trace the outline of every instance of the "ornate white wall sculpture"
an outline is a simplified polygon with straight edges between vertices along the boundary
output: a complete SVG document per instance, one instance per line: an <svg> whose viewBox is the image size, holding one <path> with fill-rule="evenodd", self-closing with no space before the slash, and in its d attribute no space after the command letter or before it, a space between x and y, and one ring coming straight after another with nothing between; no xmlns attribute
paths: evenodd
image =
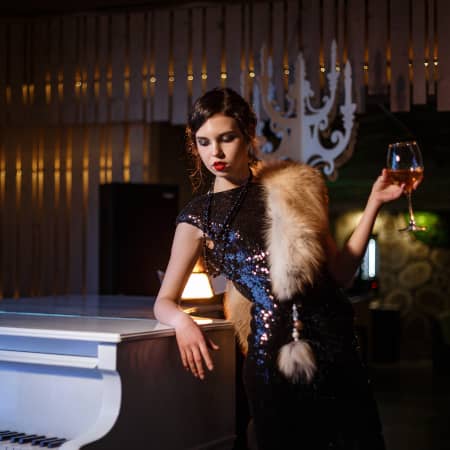
<svg viewBox="0 0 450 450"><path fill-rule="evenodd" d="M310 83L306 78L306 71L305 62L301 52L298 56L295 69L295 81L290 85L286 99L287 109L275 101L276 95L275 88L272 80L273 72L271 58L268 57L264 46L261 52L261 71L254 89L254 107L259 120L257 133L261 140L261 155L263 159L289 159L321 167L326 177L333 178L337 176L336 168L352 155L355 128L354 115L356 104L352 102L352 78L350 61L346 62L344 70L344 94L343 103L339 108L342 124L332 130L337 115L338 81L341 73L336 66L336 44L334 40L331 48L330 71L327 75L329 95L323 96L320 107L315 107L311 104L315 94L312 90ZM277 138L281 140L278 146L274 146L263 130L267 125ZM269 117L264 121L264 116ZM324 141L328 141L328 146Z"/></svg>

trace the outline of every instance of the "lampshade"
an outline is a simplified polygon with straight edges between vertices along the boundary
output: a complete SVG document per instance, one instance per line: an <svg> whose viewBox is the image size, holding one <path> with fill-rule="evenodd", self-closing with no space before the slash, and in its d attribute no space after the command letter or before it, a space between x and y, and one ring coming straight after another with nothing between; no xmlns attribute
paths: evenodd
<svg viewBox="0 0 450 450"><path fill-rule="evenodd" d="M209 278L207 274L203 272L193 272L190 276L183 291L181 298L184 300L195 299L208 299L213 297L214 295L211 284Z"/></svg>
<svg viewBox="0 0 450 450"><path fill-rule="evenodd" d="M214 297L214 293L209 277L204 268L204 264L201 258L199 258L187 282L182 294L181 298L182 300L205 299L209 299Z"/></svg>

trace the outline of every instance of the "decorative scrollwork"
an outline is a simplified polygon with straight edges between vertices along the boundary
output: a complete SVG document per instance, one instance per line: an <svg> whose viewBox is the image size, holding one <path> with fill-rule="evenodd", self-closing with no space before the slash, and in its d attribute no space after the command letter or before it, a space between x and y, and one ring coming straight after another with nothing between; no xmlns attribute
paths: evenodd
<svg viewBox="0 0 450 450"><path fill-rule="evenodd" d="M321 167L325 175L331 178L336 178L337 174L336 168L352 155L356 127L354 119L356 104L352 103L352 75L350 61L346 62L344 70L344 103L338 108L336 107L339 77L341 73L336 66L336 44L334 40L331 47L330 71L327 75L329 94L323 96L320 108L312 105L315 96L310 83L306 78L306 70L303 54L299 53L296 63L294 82L289 86L288 92L285 97L286 109L276 102L276 90L272 81L273 75L272 59L268 57L264 46L261 52L261 72L254 87L254 107L259 119L257 133L261 138L261 148L264 159L289 159ZM342 127L335 129L330 129L337 116L338 109L341 117ZM333 145L323 146L323 134L329 135L329 142ZM269 118L264 121L263 115Z"/></svg>

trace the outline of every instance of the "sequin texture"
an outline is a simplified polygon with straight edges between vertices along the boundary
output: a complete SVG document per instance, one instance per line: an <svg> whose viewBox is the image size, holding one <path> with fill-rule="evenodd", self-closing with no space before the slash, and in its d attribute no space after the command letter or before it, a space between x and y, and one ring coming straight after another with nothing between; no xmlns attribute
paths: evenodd
<svg viewBox="0 0 450 450"><path fill-rule="evenodd" d="M309 291L286 302L279 302L272 292L267 251L265 247L264 232L266 224L266 216L263 187L255 182L251 184L241 207L223 235L223 242L214 242L205 248L210 273L221 272L247 298L253 302L251 322L251 333L248 339L248 353L244 363L243 377L255 427L258 447L263 450L277 450L281 448L298 448L299 441L307 449L346 448L384 450L380 425L374 401L368 388L364 369L357 355L353 330L353 315L351 306L325 272ZM303 322L302 337L309 342L313 350L318 367L317 374L311 384L292 383L281 375L277 368L277 356L281 346L291 341L292 326L291 313L293 301L297 304L299 319ZM235 203L240 188L214 194L212 201L209 227L212 235L217 235L230 208ZM194 198L178 216L177 222L186 222L203 230L202 216L207 199L207 195ZM355 434L347 425L353 423L356 430L365 430L364 442L356 444Z"/></svg>
<svg viewBox="0 0 450 450"><path fill-rule="evenodd" d="M243 295L254 303L252 310L251 331L248 342L248 356L255 364L255 368L264 379L279 378L276 361L280 347L291 340L292 321L291 312L292 302L279 302L272 292L267 251L265 247L264 234L266 220L263 187L256 183L251 183L242 205L230 225L229 229L219 242L214 242L206 248L209 273L220 273L233 282L235 286ZM324 367L344 351L344 347L351 348L353 336L351 323L353 318L351 308L347 301L336 301L337 297L332 284L324 282L304 297L298 296L292 299L299 304L299 318L304 322L303 337L309 340L315 351L319 364ZM241 187L213 194L209 229L212 236L219 235L224 218L238 197ZM203 230L202 215L207 199L206 195L195 198L178 216L177 222L187 222ZM318 377L315 382L321 382Z"/></svg>
<svg viewBox="0 0 450 450"><path fill-rule="evenodd" d="M213 242L213 248L207 247L207 257L210 272L214 273L219 272L234 283L237 289L246 297L254 302L251 326L252 332L249 338L249 349L248 356L255 359L258 368L262 371L273 370L276 357L277 344L280 340L280 334L285 335L285 328L281 322L290 320L288 316L280 314L278 302L272 294L268 262L268 253L264 247L265 207L263 200L262 187L256 183L252 183L241 208L232 222L229 231L223 236L223 242ZM224 218L238 195L240 187L232 190L217 193L213 196L211 207L211 218L209 226L213 236L219 234ZM202 213L206 200L206 196L201 196L194 199L178 216L177 222L187 222L203 230ZM226 247L225 255L222 253Z"/></svg>

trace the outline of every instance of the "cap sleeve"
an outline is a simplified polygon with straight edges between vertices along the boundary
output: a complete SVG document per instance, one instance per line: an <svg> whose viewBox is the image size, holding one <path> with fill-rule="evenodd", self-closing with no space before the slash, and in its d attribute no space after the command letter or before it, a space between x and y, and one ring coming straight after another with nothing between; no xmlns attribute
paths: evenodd
<svg viewBox="0 0 450 450"><path fill-rule="evenodd" d="M198 228L203 231L202 218L203 211L205 206L206 196L199 196L191 200L181 211L178 215L176 219L176 226L180 223L187 223L192 225Z"/></svg>

